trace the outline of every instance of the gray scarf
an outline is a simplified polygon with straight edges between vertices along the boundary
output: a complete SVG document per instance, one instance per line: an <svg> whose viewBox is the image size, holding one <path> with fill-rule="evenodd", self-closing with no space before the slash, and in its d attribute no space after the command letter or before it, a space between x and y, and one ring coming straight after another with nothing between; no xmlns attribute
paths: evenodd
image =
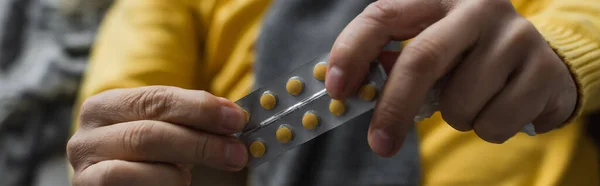
<svg viewBox="0 0 600 186"><path fill-rule="evenodd" d="M420 178L418 140L414 129L409 134L400 152L392 158L381 158L372 152L367 143L367 131L372 111L307 143L300 147L285 153L281 156L252 170L250 178L253 185L260 186L306 185L418 185ZM274 2L264 21L262 30L257 45L257 60L255 64L256 80L256 86L260 87L273 78L288 72L319 55L328 52L337 36L346 25L372 1L365 0L280 0Z"/></svg>

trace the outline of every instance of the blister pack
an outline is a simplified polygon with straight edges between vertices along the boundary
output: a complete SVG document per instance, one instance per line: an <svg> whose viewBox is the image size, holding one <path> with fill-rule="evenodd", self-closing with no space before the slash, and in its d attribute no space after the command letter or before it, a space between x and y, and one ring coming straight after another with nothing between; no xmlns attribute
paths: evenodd
<svg viewBox="0 0 600 186"><path fill-rule="evenodd" d="M236 102L240 106L247 111L249 117L247 125L238 136L248 147L251 156L248 163L250 167L256 166L304 143L374 108L376 98L384 84L386 77L382 67L377 63L371 63L369 74L361 88L358 95L345 100L333 100L326 92L324 82L327 70L328 55L323 55L309 62L284 76L275 79L265 86L258 89Z"/></svg>
<svg viewBox="0 0 600 186"><path fill-rule="evenodd" d="M387 76L382 66L376 62L371 63L368 75L356 95L345 100L335 100L328 96L324 83L327 71L327 60L330 55L326 54L316 58L287 74L275 79L263 87L259 88L236 102L241 107L245 110L248 122L242 132L235 135L248 147L250 156L248 166L254 167L259 165L307 142L318 136L343 124L373 109L380 92L384 85ZM434 88L428 93L426 102L415 117L415 122L431 117L437 109L439 94L439 88Z"/></svg>

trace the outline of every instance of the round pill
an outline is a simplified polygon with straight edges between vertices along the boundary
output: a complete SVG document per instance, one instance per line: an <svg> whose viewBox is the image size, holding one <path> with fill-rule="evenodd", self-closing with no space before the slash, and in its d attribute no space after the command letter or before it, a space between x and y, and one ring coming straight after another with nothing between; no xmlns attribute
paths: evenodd
<svg viewBox="0 0 600 186"><path fill-rule="evenodd" d="M260 99L260 103L261 107L267 110L270 110L274 108L276 104L277 101L275 95L274 95L270 93L266 93L262 95Z"/></svg>
<svg viewBox="0 0 600 186"><path fill-rule="evenodd" d="M293 137L293 135L292 130L287 127L280 127L276 132L276 138L279 142L284 143L288 143Z"/></svg>
<svg viewBox="0 0 600 186"><path fill-rule="evenodd" d="M311 111L305 113L302 119L302 124L304 128L311 130L315 128L318 124L319 120L316 114L312 113L313 112L309 112Z"/></svg>
<svg viewBox="0 0 600 186"><path fill-rule="evenodd" d="M329 108L330 112L334 115L336 116L340 116L344 114L345 112L345 105L343 101L337 100L332 100L330 103Z"/></svg>
<svg viewBox="0 0 600 186"><path fill-rule="evenodd" d="M327 71L327 65L324 63L320 63L314 66L313 74L315 78L316 79L321 81L325 80L326 75Z"/></svg>
<svg viewBox="0 0 600 186"><path fill-rule="evenodd" d="M288 81L286 85L286 89L289 94L295 96L299 94L303 89L303 84L299 79L293 78L289 80Z"/></svg>
<svg viewBox="0 0 600 186"><path fill-rule="evenodd" d="M245 118L245 123L247 124L248 123L250 119L250 115L248 111L247 110L243 110Z"/></svg>
<svg viewBox="0 0 600 186"><path fill-rule="evenodd" d="M266 151L266 147L264 143L260 141L255 141L250 145L249 150L250 155L256 158L262 157Z"/></svg>
<svg viewBox="0 0 600 186"><path fill-rule="evenodd" d="M359 96L362 100L369 101L373 100L373 97L374 99L376 93L376 89L373 85L369 84L366 84L361 87L359 91Z"/></svg>

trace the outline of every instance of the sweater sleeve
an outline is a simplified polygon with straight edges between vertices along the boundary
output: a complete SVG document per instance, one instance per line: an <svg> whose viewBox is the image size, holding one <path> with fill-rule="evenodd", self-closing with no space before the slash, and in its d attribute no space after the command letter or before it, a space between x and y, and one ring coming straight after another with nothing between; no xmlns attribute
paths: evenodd
<svg viewBox="0 0 600 186"><path fill-rule="evenodd" d="M581 116L600 109L600 0L550 0L545 6L536 13L528 17L551 46L564 61L570 69L578 87L579 97L578 105L571 119L579 118Z"/></svg>
<svg viewBox="0 0 600 186"><path fill-rule="evenodd" d="M118 88L127 88L154 85L163 85L187 88L201 88L194 80L199 68L199 38L197 29L201 26L196 25L194 14L184 0L125 0L115 2L105 17L95 43L92 55L83 81L75 108L79 108L84 99L106 90ZM75 128L77 127L77 110L74 114Z"/></svg>

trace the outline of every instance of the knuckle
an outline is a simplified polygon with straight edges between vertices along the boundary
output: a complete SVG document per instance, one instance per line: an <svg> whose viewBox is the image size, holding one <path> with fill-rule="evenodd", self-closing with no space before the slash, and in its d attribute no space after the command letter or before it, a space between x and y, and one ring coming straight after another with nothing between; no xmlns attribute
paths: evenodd
<svg viewBox="0 0 600 186"><path fill-rule="evenodd" d="M521 71L526 71L530 74L536 74L536 76L523 81L529 85L527 88L521 89L520 96L525 99L536 100L542 99L542 95L548 98L557 96L557 94L563 91L570 91L564 87L560 85L563 82L560 79L564 72L561 72L562 69L555 67L559 66L548 63L548 57L541 55L537 55L535 56L530 56L524 67L520 68L526 68ZM520 74L520 76L527 76L524 74ZM560 86L560 89L554 88ZM575 88L570 90L576 90ZM552 104L547 106L553 106Z"/></svg>
<svg viewBox="0 0 600 186"><path fill-rule="evenodd" d="M548 97L548 93L545 93L544 90L549 90L546 85L541 85L529 84L529 87L520 89L518 94L519 98L517 99L528 100L540 100ZM536 101L536 103L540 102L542 101Z"/></svg>
<svg viewBox="0 0 600 186"><path fill-rule="evenodd" d="M147 119L155 119L159 120L163 117L168 114L170 110L174 100L174 92L170 87L156 86L142 89L137 95L133 95L129 98L130 100L125 102L130 103L134 111L137 115Z"/></svg>
<svg viewBox="0 0 600 186"><path fill-rule="evenodd" d="M567 70L564 68L564 64L557 59L550 57L554 54L550 53L546 55L542 52L537 52L537 54L533 54L528 61L530 67L525 67L532 72L530 73L538 74L538 77L542 79L547 79L558 80L563 77L569 77L570 74L565 75ZM557 81L546 81L548 86L555 86Z"/></svg>
<svg viewBox="0 0 600 186"><path fill-rule="evenodd" d="M535 28L527 19L523 18L518 18L514 20L513 20L505 37L506 41L508 41L511 45L515 43L523 43L523 41L532 39L532 34L536 32Z"/></svg>
<svg viewBox="0 0 600 186"><path fill-rule="evenodd" d="M211 159L212 154L210 149L208 147L210 137L206 136L203 135L203 136L197 138L196 142L195 143L195 148L194 155L193 159L196 159L202 162L205 162Z"/></svg>
<svg viewBox="0 0 600 186"><path fill-rule="evenodd" d="M200 105L208 105L215 106L217 103L217 101L213 95L206 91L200 90L198 92L199 101Z"/></svg>
<svg viewBox="0 0 600 186"><path fill-rule="evenodd" d="M76 133L74 136L69 139L66 146L67 156L69 162L75 170L80 170L90 164L91 154L93 154L94 142L89 140L82 137L80 133Z"/></svg>
<svg viewBox="0 0 600 186"><path fill-rule="evenodd" d="M76 170L78 167L80 161L81 163L82 159L84 159L85 155L89 149L86 144L86 143L81 140L77 135L75 135L69 139L66 146L67 156L67 157L69 161L74 167Z"/></svg>
<svg viewBox="0 0 600 186"><path fill-rule="evenodd" d="M164 133L161 132L161 130L154 130L155 123L145 121L137 125L133 125L124 130L120 138L121 143L126 151L135 156L141 156L143 153L146 156L151 156L152 152L147 147L160 147L160 143L164 138Z"/></svg>
<svg viewBox="0 0 600 186"><path fill-rule="evenodd" d="M102 110L105 103L104 102L103 94L102 93L88 98L82 103L80 110L79 116L80 124L83 128L87 128L92 122L94 120L98 117Z"/></svg>
<svg viewBox="0 0 600 186"><path fill-rule="evenodd" d="M418 44L408 45L404 50L408 57L410 62L406 63L402 63L406 69L412 72L420 74L428 74L435 73L431 70L436 66L436 62L439 61L442 55L442 51L447 51L447 47L439 42L432 38L421 38L418 42Z"/></svg>
<svg viewBox="0 0 600 186"><path fill-rule="evenodd" d="M124 117L117 111L122 105L122 101L123 89L112 89L100 93L90 97L85 100L82 104L79 113L79 119L82 129L87 129L104 122L115 122L111 120L111 118L120 117Z"/></svg>
<svg viewBox="0 0 600 186"><path fill-rule="evenodd" d="M218 100L211 94L205 91L199 91L199 95L198 97L199 103L194 107L198 109L199 110L195 113L203 113L203 115L208 116L209 116L208 119L219 118L220 118L220 106Z"/></svg>
<svg viewBox="0 0 600 186"><path fill-rule="evenodd" d="M459 131L467 131L472 130L472 122L474 117L470 113L464 104L457 101L450 101L447 99L442 99L439 106L442 117L450 126Z"/></svg>
<svg viewBox="0 0 600 186"><path fill-rule="evenodd" d="M353 53L350 41L351 40L339 39L334 43L334 45L331 50L330 62L329 62L331 66L345 67L347 64L346 60L339 56L346 56ZM340 34L345 34L344 32Z"/></svg>
<svg viewBox="0 0 600 186"><path fill-rule="evenodd" d="M576 110L577 105L578 97L577 89L574 84L572 85L567 85L567 88L564 88L561 93L557 93L557 96L554 97L554 108L550 107L551 112L549 113L552 113L552 111L556 112L556 116L558 117L557 122L558 125L561 125L571 118ZM571 81L570 78L569 81Z"/></svg>
<svg viewBox="0 0 600 186"><path fill-rule="evenodd" d="M407 115L407 114L403 112L406 109L399 108L394 104L393 103L385 102L381 102L382 106L378 109L377 115L377 119L379 124L388 125L402 123L411 123L415 119L408 116Z"/></svg>
<svg viewBox="0 0 600 186"><path fill-rule="evenodd" d="M398 10L398 9L394 7L394 3L390 0L379 0L372 3L368 6L367 7L364 12L367 19L374 21L378 23L386 25L388 23L389 23L399 15Z"/></svg>
<svg viewBox="0 0 600 186"><path fill-rule="evenodd" d="M198 91L199 96L205 98L214 96L212 94L206 91L202 90L198 90L197 93Z"/></svg>

